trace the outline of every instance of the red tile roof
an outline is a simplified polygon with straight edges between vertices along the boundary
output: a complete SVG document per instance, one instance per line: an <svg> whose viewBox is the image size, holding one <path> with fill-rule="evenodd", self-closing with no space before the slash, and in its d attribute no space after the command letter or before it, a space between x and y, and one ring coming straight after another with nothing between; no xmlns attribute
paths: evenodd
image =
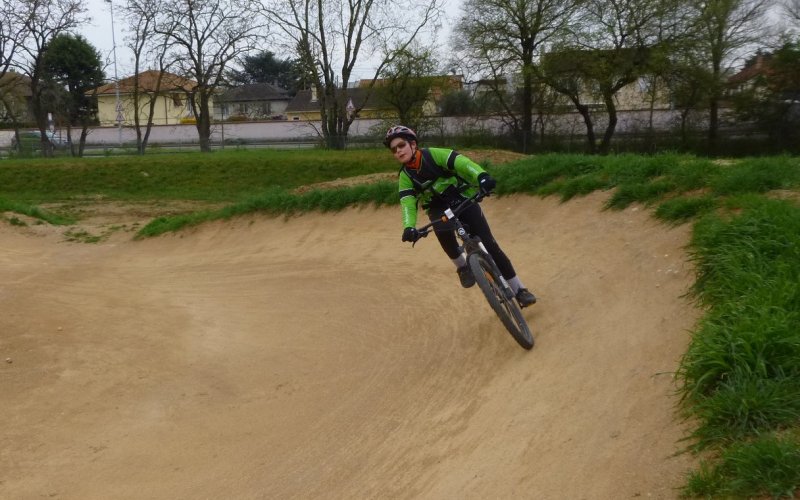
<svg viewBox="0 0 800 500"><path fill-rule="evenodd" d="M160 92L178 91L189 92L197 86L196 82L168 72L164 72L160 87ZM159 71L155 70L149 70L139 74L139 80L138 84L140 91L151 92L155 92L158 81ZM122 93L133 93L135 82L135 76L119 80L119 91ZM116 94L116 87L113 82L97 88L97 95Z"/></svg>

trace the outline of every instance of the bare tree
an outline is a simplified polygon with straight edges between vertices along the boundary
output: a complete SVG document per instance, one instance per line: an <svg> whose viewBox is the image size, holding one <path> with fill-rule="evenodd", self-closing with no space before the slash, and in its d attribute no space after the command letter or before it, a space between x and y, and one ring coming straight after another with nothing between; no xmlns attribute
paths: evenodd
<svg viewBox="0 0 800 500"><path fill-rule="evenodd" d="M654 74L653 63L658 52L664 50L681 31L685 18L678 14L684 6L683 1L645 0L587 0L583 6L578 29L574 33L574 38L569 44L550 55L546 74L548 83L570 100L581 115L587 128L587 139L589 151L607 153L618 122L616 97L620 90L643 76ZM587 98L600 103L607 120L599 145L596 145L594 107L585 102Z"/></svg>
<svg viewBox="0 0 800 500"><path fill-rule="evenodd" d="M27 26L23 17L24 11L21 0L10 0L5 2L0 13L0 106L2 110L0 114L0 120L10 122L14 125L17 144L19 144L19 122L21 115L25 110L25 106L20 104L21 79L11 71L14 62L27 35Z"/></svg>
<svg viewBox="0 0 800 500"><path fill-rule="evenodd" d="M580 0L466 0L462 7L462 14L455 31L454 44L458 52L472 63L473 71L487 76L489 81L495 84L492 88L502 109L507 124L519 138L521 150L527 152L531 146L533 131L534 98L536 94L538 66L543 50L556 39L563 36L572 21ZM515 92L507 92L506 82L519 79L519 100Z"/></svg>
<svg viewBox="0 0 800 500"><path fill-rule="evenodd" d="M329 148L344 149L349 128L360 108L349 114L345 108L349 99L348 86L356 64L365 57L377 56L376 68L371 80L370 90L383 69L399 52L407 49L423 30L440 16L440 0L411 0L400 5L389 0L266 0L265 10L288 38L286 49L296 52L303 71L309 75L313 89L317 95L321 114L321 133Z"/></svg>
<svg viewBox="0 0 800 500"><path fill-rule="evenodd" d="M0 13L0 80L9 71L27 36L27 27L23 0L10 0L5 2Z"/></svg>
<svg viewBox="0 0 800 500"><path fill-rule="evenodd" d="M47 115L48 111L43 105L42 96L47 83L42 78L43 74L42 61L47 46L54 37L77 27L88 20L85 15L86 9L82 0L20 0L20 14L24 20L26 36L24 43L20 46L21 60L14 65L30 78L30 82L32 98L31 104L34 117L41 135L42 150L45 155L52 155L53 146L50 142L46 133L48 125Z"/></svg>
<svg viewBox="0 0 800 500"><path fill-rule="evenodd" d="M160 20L156 22L155 32L165 37L170 47L171 55L182 75L195 81L196 85L190 93L189 100L196 122L201 151L206 152L212 150L210 141L212 113L210 103L217 88L223 83L225 71L229 64L243 54L254 49L263 38L266 27L255 0L164 0L161 6Z"/></svg>
<svg viewBox="0 0 800 500"><path fill-rule="evenodd" d="M156 105L161 94L165 72L170 68L170 62L167 58L167 53L170 46L168 37L157 33L156 24L159 20L159 13L162 9L161 0L129 0L124 8L125 16L128 26L129 36L126 41L134 56L134 66L133 85L131 99L134 112L133 119L137 143L137 151L140 155L145 153L152 128ZM152 65L157 73L155 81L148 80L146 89L142 88L141 74L144 68ZM144 126L141 122L142 110L146 118Z"/></svg>
<svg viewBox="0 0 800 500"><path fill-rule="evenodd" d="M764 16L771 0L708 0L695 4L696 11L693 16L696 20L693 33L699 50L706 60L711 79L711 87L709 91L709 116L708 139L710 149L713 153L717 148L718 134L720 123L719 110L725 89L725 81L740 51L756 44L764 37Z"/></svg>
<svg viewBox="0 0 800 500"><path fill-rule="evenodd" d="M45 155L51 155L53 147L49 140L46 132L48 125L47 115L48 111L43 105L42 95L47 83L42 80L42 61L46 48L50 41L58 35L75 28L87 20L85 14L86 10L81 0L21 0L21 14L25 20L26 39L21 48L22 61L15 64L20 70L30 78L30 82L32 98L31 103L34 117L41 135L42 150Z"/></svg>
<svg viewBox="0 0 800 500"><path fill-rule="evenodd" d="M800 22L800 0L784 0L784 8L786 12L793 20L796 24Z"/></svg>

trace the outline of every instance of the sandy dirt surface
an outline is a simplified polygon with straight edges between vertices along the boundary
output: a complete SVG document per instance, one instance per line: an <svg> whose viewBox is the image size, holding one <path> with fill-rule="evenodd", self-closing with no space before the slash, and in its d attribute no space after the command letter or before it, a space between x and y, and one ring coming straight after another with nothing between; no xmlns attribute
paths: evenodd
<svg viewBox="0 0 800 500"><path fill-rule="evenodd" d="M690 455L678 454L686 429L675 419L674 372L699 313L683 296L693 277L684 252L690 228L663 226L638 207L619 212L601 211L606 195L600 193L566 203L518 196L486 200L484 207L498 239L540 302L525 312L538 340L532 351L522 350L504 330L477 289L460 289L453 266L431 238L413 248L401 242L398 208L363 208L284 219L254 215L142 241L123 229L95 245L65 240L63 232L0 223L0 499L111 499L510 498L566 499L676 498L684 473L694 465Z"/></svg>

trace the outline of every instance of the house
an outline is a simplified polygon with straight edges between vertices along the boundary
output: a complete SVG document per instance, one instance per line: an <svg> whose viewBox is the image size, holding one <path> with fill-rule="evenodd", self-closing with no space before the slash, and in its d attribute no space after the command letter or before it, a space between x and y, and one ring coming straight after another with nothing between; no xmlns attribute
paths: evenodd
<svg viewBox="0 0 800 500"><path fill-rule="evenodd" d="M743 68L738 72L728 78L728 82L729 92L734 94L746 91L754 87L758 80L768 76L771 72L770 61L773 55L759 52L754 57L747 60Z"/></svg>
<svg viewBox="0 0 800 500"><path fill-rule="evenodd" d="M432 83L427 102L423 105L423 111L426 116L432 116L440 114L441 107L440 104L446 94L460 91L464 89L464 80L463 75L443 75L439 76L435 76Z"/></svg>
<svg viewBox="0 0 800 500"><path fill-rule="evenodd" d="M482 112L496 112L503 109L498 96L497 92L514 92L513 84L507 77L502 77L480 79L469 83L468 88L474 102L474 107ZM471 108L467 106L467 111Z"/></svg>
<svg viewBox="0 0 800 500"><path fill-rule="evenodd" d="M379 93L363 87L346 88L347 99L340 99L346 112L350 109L362 108L358 115L361 118L379 118L393 113L392 107L382 100ZM321 119L320 104L316 89L300 90L290 102L285 110L287 120L300 121L317 121ZM340 95L344 94L345 90L337 89Z"/></svg>
<svg viewBox="0 0 800 500"><path fill-rule="evenodd" d="M189 100L189 96L197 86L196 82L168 72L161 73L156 70L149 70L139 74L139 115L140 123L147 123L151 98L157 101L153 111L153 125L169 125L193 122L194 117ZM96 92L98 101L98 117L101 126L114 126L120 121L124 126L134 125L134 105L133 98L135 86L135 75L121 80L118 85L119 99L117 99L117 85L113 83L106 84L88 93Z"/></svg>
<svg viewBox="0 0 800 500"><path fill-rule="evenodd" d="M494 92L497 89L504 89L508 88L509 83L507 78L503 77L496 78L479 79L470 85L473 95L476 97Z"/></svg>
<svg viewBox="0 0 800 500"><path fill-rule="evenodd" d="M796 118L800 117L800 79L793 68L782 68L780 63L775 61L775 54L758 52L755 56L747 60L743 68L728 78L727 96L731 97L752 91L758 99L771 98L776 99L789 107L788 115Z"/></svg>
<svg viewBox="0 0 800 500"><path fill-rule="evenodd" d="M225 89L219 95L215 101L214 116L216 120L251 121L285 118L284 113L291 99L287 91L275 85L267 83L253 83Z"/></svg>
<svg viewBox="0 0 800 500"><path fill-rule="evenodd" d="M549 82L559 82L562 86L577 89L581 102L592 107L605 108L601 91L601 82L612 82L621 77L632 77L633 81L620 89L613 95L617 111L636 111L650 109L668 109L672 107L670 93L665 83L655 77L648 67L650 55L647 49L630 48L615 50L594 50L570 49L546 53L543 58L541 66ZM570 100L562 96L559 104L568 109L573 106Z"/></svg>
<svg viewBox="0 0 800 500"><path fill-rule="evenodd" d="M8 71L0 77L0 123L14 124L15 123L33 123L35 120L32 109L31 100L32 95L30 78L24 75L12 71Z"/></svg>
<svg viewBox="0 0 800 500"><path fill-rule="evenodd" d="M341 99L346 109L359 109L358 118L375 118L382 119L392 117L396 117L397 113L393 106L382 97L381 87L388 85L389 79L376 79L372 89L370 89L372 79L362 79L352 87L347 89L347 99ZM289 104L286 110L287 120L321 120L319 101L316 90L301 90ZM434 77L427 102L423 105L424 113L429 116L436 115L439 109L438 104L445 93L463 88L463 77L459 75L452 76L447 75ZM339 89L340 93L345 91Z"/></svg>

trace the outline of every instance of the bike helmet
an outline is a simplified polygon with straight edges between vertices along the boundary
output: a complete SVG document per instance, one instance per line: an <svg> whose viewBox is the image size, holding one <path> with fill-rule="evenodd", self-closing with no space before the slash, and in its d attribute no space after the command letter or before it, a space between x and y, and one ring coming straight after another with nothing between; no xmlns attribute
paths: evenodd
<svg viewBox="0 0 800 500"><path fill-rule="evenodd" d="M404 138L408 141L417 141L417 136L415 132L411 129L405 126L401 125L395 125L388 130L386 134L383 142L386 147L389 147L391 142L395 138L400 137Z"/></svg>

